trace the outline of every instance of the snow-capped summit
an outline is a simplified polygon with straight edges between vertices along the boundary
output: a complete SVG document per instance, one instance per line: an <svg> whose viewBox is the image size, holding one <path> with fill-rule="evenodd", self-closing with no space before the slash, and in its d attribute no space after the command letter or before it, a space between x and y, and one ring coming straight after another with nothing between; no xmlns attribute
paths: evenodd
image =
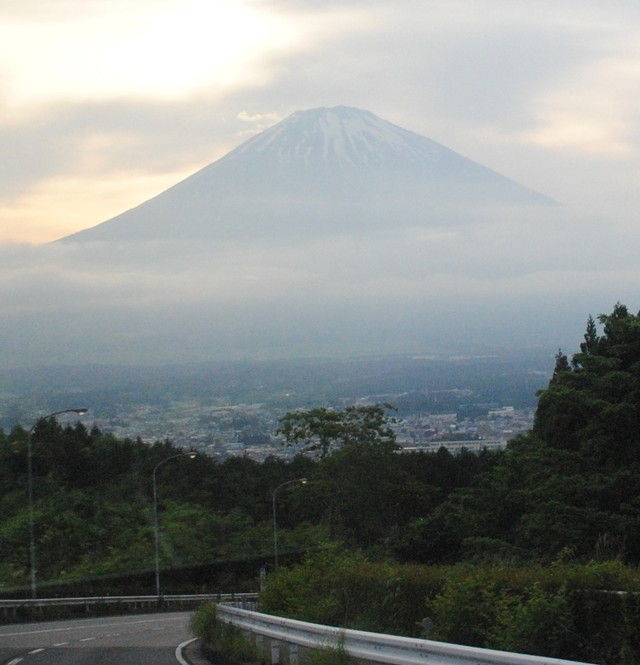
<svg viewBox="0 0 640 665"><path fill-rule="evenodd" d="M281 122L248 141L229 154L228 158L236 158L246 154L272 153L275 158L284 163L299 161L306 163L323 162L338 165L384 165L392 157L417 161L425 157L435 157L444 149L436 143L381 119L368 111L342 106L330 108L320 108L296 112Z"/></svg>
<svg viewBox="0 0 640 665"><path fill-rule="evenodd" d="M387 122L368 111L343 106L297 111L274 126L249 139L220 159L150 200L112 219L63 239L75 241L200 239L211 240L278 233L305 234L405 226L429 226L463 220L464 216L488 206L527 206L553 203L548 199L462 156L432 140Z"/></svg>

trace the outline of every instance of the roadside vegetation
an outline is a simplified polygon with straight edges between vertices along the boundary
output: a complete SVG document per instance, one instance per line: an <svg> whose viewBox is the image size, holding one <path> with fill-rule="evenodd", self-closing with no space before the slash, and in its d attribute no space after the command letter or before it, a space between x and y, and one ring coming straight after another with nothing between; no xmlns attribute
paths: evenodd
<svg viewBox="0 0 640 665"><path fill-rule="evenodd" d="M192 633L202 641L202 648L209 661L217 665L262 665L271 662L270 655L265 648L260 648L255 641L233 626L218 620L215 603L205 603L191 616L190 625ZM350 665L353 661L340 643L338 646L302 650L301 662L305 665Z"/></svg>
<svg viewBox="0 0 640 665"><path fill-rule="evenodd" d="M281 571L270 579L260 603L260 611L303 620L370 631L419 637L483 647L592 662L631 665L638 662L640 650L640 574L636 568L617 561L577 563L558 560L549 564L476 564L468 562L439 566L375 562L362 555L345 553L337 549L309 556L305 562ZM605 593L606 589L620 590L626 593Z"/></svg>
<svg viewBox="0 0 640 665"><path fill-rule="evenodd" d="M206 603L191 617L190 626L193 634L202 640L210 658L213 662L228 665L240 665L247 663L257 664L266 662L264 655L251 639L245 636L240 630L233 626L217 620L215 603Z"/></svg>

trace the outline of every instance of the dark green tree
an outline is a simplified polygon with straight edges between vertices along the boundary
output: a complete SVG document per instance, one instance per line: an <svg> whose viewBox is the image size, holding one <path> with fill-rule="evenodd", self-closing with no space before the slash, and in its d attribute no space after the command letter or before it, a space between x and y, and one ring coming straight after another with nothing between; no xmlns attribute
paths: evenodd
<svg viewBox="0 0 640 665"><path fill-rule="evenodd" d="M592 354L597 352L599 337L597 331L596 324L592 316L589 314L586 330L584 337L584 341L580 345L581 352L587 354Z"/></svg>
<svg viewBox="0 0 640 665"><path fill-rule="evenodd" d="M306 443L305 451L319 451L319 457L325 457L330 451L342 448L353 448L364 447L376 449L381 452L394 450L397 446L395 435L391 427L393 420L385 411L392 407L388 405L373 405L369 406L350 406L343 410L335 410L324 407L319 407L307 410L299 410L287 413L281 419L277 433L284 437L285 445L292 445L302 442Z"/></svg>
<svg viewBox="0 0 640 665"><path fill-rule="evenodd" d="M567 356L559 349L555 357L554 377L558 374L565 371L569 371L571 368Z"/></svg>

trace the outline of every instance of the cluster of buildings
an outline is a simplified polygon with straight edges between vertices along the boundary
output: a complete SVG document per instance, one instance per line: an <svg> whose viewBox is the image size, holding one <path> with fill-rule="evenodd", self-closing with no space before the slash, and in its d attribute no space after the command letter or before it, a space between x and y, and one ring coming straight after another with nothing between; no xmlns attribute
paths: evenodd
<svg viewBox="0 0 640 665"><path fill-rule="evenodd" d="M529 430L533 426L534 409L516 409L512 405L489 410L477 416L462 418L456 413L427 414L422 413L410 415L400 419L394 426L398 444L405 450L435 451L443 447L454 453L464 449L476 452L486 448L490 450L504 448L510 439Z"/></svg>
<svg viewBox="0 0 640 665"><path fill-rule="evenodd" d="M286 458L298 453L301 447L287 447L276 433L280 414L264 404L204 405L195 401L177 401L162 405L138 405L124 409L111 417L99 419L99 427L119 437L138 437L147 442L169 439L182 447L199 450L208 455L221 459L232 456L247 456L258 461L274 456ZM461 417L461 413L415 413L396 419L393 428L399 445L406 451L436 451L443 446L454 454L464 449L477 452L483 449L502 449L511 438L530 429L533 423L534 409L516 409L512 405L483 411L480 415Z"/></svg>
<svg viewBox="0 0 640 665"><path fill-rule="evenodd" d="M99 428L121 438L139 438L148 443L169 439L180 447L199 450L211 456L223 458L234 455L244 455L253 450L261 452L252 456L259 458L265 449L275 448L278 443L272 435L277 427L277 417L262 404L207 405L195 400L180 400L161 405L135 405L121 408L111 415L97 418Z"/></svg>
<svg viewBox="0 0 640 665"><path fill-rule="evenodd" d="M303 446L290 447L283 445L283 439L276 433L280 418L286 410L278 393L272 403L225 403L215 397L208 401L202 397L135 402L124 399L112 402L94 415L99 428L120 438L140 439L148 443L169 440L180 447L198 450L214 458L223 459L232 456L247 456L260 462L270 456L288 458L298 453ZM340 409L354 403L361 405L387 403L402 405L401 416L390 411L396 422L392 425L398 445L405 451L436 451L443 447L454 453L463 450L475 451L503 448L509 440L532 428L535 408L520 409L509 406L475 403L472 390L450 390L417 395L426 399L410 402L406 400L407 393L397 394L371 395L340 401ZM0 413L7 417L11 413L12 395L0 395ZM290 404L295 402L295 395L286 395Z"/></svg>

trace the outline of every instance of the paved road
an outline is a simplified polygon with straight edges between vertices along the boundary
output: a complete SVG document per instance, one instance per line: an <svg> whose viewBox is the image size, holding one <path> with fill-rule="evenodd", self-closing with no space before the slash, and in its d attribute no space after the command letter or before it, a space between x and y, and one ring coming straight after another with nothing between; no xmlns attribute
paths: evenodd
<svg viewBox="0 0 640 665"><path fill-rule="evenodd" d="M178 665L175 652L177 646L191 637L188 627L189 612L181 612L113 617L0 626L0 664L12 665Z"/></svg>

